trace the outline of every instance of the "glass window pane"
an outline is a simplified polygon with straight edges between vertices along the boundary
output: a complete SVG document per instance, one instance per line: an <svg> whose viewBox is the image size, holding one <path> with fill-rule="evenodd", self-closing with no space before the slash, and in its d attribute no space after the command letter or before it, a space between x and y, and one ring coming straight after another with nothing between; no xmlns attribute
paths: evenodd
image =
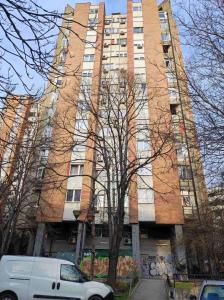
<svg viewBox="0 0 224 300"><path fill-rule="evenodd" d="M66 201L70 201L69 202L73 201L73 190L70 189L68 190L67 191Z"/></svg>
<svg viewBox="0 0 224 300"><path fill-rule="evenodd" d="M208 300L211 299L215 299L220 300L224 298L224 286L222 285L206 285L203 290L203 292L201 298L202 299Z"/></svg>
<svg viewBox="0 0 224 300"><path fill-rule="evenodd" d="M84 165L80 165L79 174L79 175L83 175Z"/></svg>
<svg viewBox="0 0 224 300"><path fill-rule="evenodd" d="M60 275L60 279L62 280L69 281L78 281L80 277L80 273L78 271L75 267L76 266L70 265L62 264L64 265L61 265Z"/></svg>
<svg viewBox="0 0 224 300"><path fill-rule="evenodd" d="M79 167L78 165L71 165L70 174L71 175L78 175L78 171Z"/></svg>
<svg viewBox="0 0 224 300"><path fill-rule="evenodd" d="M81 191L82 190L79 189L75 190L74 202L75 201L79 202L80 201Z"/></svg>

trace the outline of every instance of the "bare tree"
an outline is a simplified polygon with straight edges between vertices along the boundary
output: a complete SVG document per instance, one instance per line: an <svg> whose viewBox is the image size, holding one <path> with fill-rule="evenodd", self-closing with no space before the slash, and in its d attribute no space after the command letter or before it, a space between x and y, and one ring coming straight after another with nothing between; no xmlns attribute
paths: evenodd
<svg viewBox="0 0 224 300"><path fill-rule="evenodd" d="M55 122L60 131L63 139L63 132L69 133L70 138L66 139L56 155L62 155L72 148L74 155L72 160L80 163L80 148L85 149L86 153L84 161L83 181L91 195L90 202L80 208L81 216L95 213L91 210L97 206L98 213L94 216L107 223L109 228L109 258L108 281L113 285L115 284L120 245L123 233L124 221L129 215L127 208L128 198L137 199L137 184L140 183L153 191L149 178L152 173L151 164L159 156L164 158L164 165L176 168L172 161L173 155L173 145L174 141L170 111L163 111L159 120L152 122L148 116L149 108L149 101L153 100L157 91L148 95L145 84L139 78L135 79L124 71L119 71L112 76L107 76L102 80L100 90L91 88L88 81L83 81L77 102L72 99L72 95L68 95L67 99L71 107L77 106L76 121L68 119L68 113L56 116ZM161 175L165 169L161 167ZM170 184L170 192L174 187ZM61 172L57 169L57 176ZM61 138L57 134L57 139Z"/></svg>
<svg viewBox="0 0 224 300"><path fill-rule="evenodd" d="M6 94L12 94L18 87L25 93L36 97L45 86L37 86L37 79L50 81L55 85L55 77L75 75L78 70L72 70L68 67L64 68L59 68L57 62L61 61L66 55L71 55L69 51L69 35L73 34L82 41L86 42L83 37L79 34L79 28L91 26L87 24L81 24L73 19L74 10L71 6L67 6L64 13L53 11L49 11L35 2L31 0L16 1L12 0L3 0L0 4L0 33L1 37L0 42L0 99L4 98ZM63 47L55 49L55 41L58 36L59 33L59 40L63 40Z"/></svg>
<svg viewBox="0 0 224 300"><path fill-rule="evenodd" d="M224 63L224 11L223 2L219 0L206 0L195 1L191 0L185 1L177 0L178 15L176 17L179 23L182 35L183 43L187 49L186 54L187 58L186 69L185 75L179 79L183 80L189 88L187 92L191 98L196 117L196 123L198 134L198 138L201 148L202 156L208 177L212 184L217 182L217 175L222 173L224 167L223 154L224 147L223 143L224 129L223 125L224 121L224 107L223 100L224 90L223 79L224 75L223 71ZM186 89L181 93L186 94Z"/></svg>
<svg viewBox="0 0 224 300"><path fill-rule="evenodd" d="M18 233L19 230L32 230L35 226L35 211L37 207L38 195L36 192L38 172L40 165L38 150L40 148L38 130L38 118L37 120L38 110L36 105L32 113L35 114L35 117L29 117L30 109L27 109L25 116L22 112L26 106L31 106L30 98L26 105L21 104L21 108L17 115L21 115L14 120L13 124L8 133L7 141L2 146L4 151L1 156L0 168L1 172L0 191L1 191L0 202L1 213L0 218L0 256L4 254L8 253L13 240ZM5 117L7 123L9 119L9 112ZM13 113L10 108L9 111Z"/></svg>
<svg viewBox="0 0 224 300"><path fill-rule="evenodd" d="M199 224L196 219L192 220L186 223L185 228L185 244L187 245L188 257L188 263L190 272L204 274L211 276L215 276L220 278L223 271L223 248L224 244L223 233L224 209L223 204L223 191L215 189L211 189L209 193L210 202L203 203L200 208L201 219L201 223Z"/></svg>

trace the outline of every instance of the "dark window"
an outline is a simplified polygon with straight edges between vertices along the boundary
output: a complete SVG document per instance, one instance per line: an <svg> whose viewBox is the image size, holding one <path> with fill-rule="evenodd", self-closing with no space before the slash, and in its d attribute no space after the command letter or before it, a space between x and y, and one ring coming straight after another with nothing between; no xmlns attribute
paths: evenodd
<svg viewBox="0 0 224 300"><path fill-rule="evenodd" d="M117 44L120 45L126 45L127 43L127 39L123 38L125 39L120 38L122 39L117 39Z"/></svg>
<svg viewBox="0 0 224 300"><path fill-rule="evenodd" d="M170 106L170 110L172 115L177 115L177 109L178 105L174 104L171 104Z"/></svg>
<svg viewBox="0 0 224 300"><path fill-rule="evenodd" d="M143 27L134 27L134 29L133 27L134 33L143 33Z"/></svg>
<svg viewBox="0 0 224 300"><path fill-rule="evenodd" d="M168 54L168 53L170 46L171 45L164 45L163 48L163 52L167 54Z"/></svg>
<svg viewBox="0 0 224 300"><path fill-rule="evenodd" d="M80 277L80 272L76 269L74 265L70 265L64 264L62 266L61 264L60 277L61 280L70 281L74 281L74 282L79 280L81 276Z"/></svg>
<svg viewBox="0 0 224 300"><path fill-rule="evenodd" d="M78 189L73 192L75 192L74 195L74 201L79 202L80 201L81 191L82 190Z"/></svg>
<svg viewBox="0 0 224 300"><path fill-rule="evenodd" d="M68 191L67 189L66 201L71 202L73 201L73 196L74 190L70 189Z"/></svg>
<svg viewBox="0 0 224 300"><path fill-rule="evenodd" d="M97 14L98 13L98 9L96 8L92 9L91 8L89 13L92 14Z"/></svg>

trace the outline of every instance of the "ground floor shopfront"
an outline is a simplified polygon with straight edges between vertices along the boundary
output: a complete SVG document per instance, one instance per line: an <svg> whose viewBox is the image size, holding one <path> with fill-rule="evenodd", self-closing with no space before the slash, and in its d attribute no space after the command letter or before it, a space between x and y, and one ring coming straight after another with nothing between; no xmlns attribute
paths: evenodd
<svg viewBox="0 0 224 300"><path fill-rule="evenodd" d="M158 225L154 223L144 222L137 224L133 224L125 225L120 250L118 264L118 276L125 277L133 276L136 272L140 273L143 278L150 278L165 277L167 276L172 277L173 273L181 272L182 273L186 271L186 261L182 227L181 225ZM85 272L89 273L91 268L91 262L93 253L92 249L95 249L95 257L94 261L95 269L95 275L99 277L103 277L107 275L109 240L109 232L106 224L99 224L95 226L94 237L93 240L91 224L74 222L62 222L60 223L53 223L39 224L34 247L34 255L42 255L67 259L79 263Z"/></svg>

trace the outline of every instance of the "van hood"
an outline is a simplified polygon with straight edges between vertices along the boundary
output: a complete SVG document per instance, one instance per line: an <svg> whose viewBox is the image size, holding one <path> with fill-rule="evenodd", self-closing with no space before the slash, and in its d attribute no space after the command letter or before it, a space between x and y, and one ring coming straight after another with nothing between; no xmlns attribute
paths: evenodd
<svg viewBox="0 0 224 300"><path fill-rule="evenodd" d="M86 287L99 289L106 289L104 290L109 292L107 293L111 292L114 293L113 289L108 285L107 284L95 281L88 281L84 283Z"/></svg>

